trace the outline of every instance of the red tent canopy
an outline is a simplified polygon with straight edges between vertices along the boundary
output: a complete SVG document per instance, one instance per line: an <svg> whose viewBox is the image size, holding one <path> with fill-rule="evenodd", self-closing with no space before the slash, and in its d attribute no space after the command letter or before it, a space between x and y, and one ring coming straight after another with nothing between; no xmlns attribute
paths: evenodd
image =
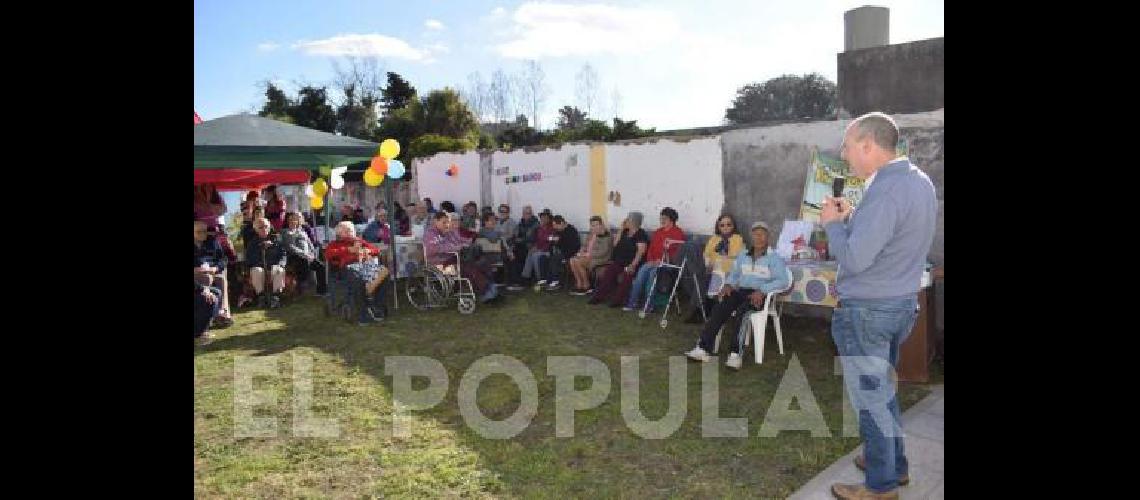
<svg viewBox="0 0 1140 500"><path fill-rule="evenodd" d="M219 191L231 191L260 189L271 184L306 184L310 179L309 171L284 170L204 169L194 170L194 185L209 184L214 184Z"/></svg>

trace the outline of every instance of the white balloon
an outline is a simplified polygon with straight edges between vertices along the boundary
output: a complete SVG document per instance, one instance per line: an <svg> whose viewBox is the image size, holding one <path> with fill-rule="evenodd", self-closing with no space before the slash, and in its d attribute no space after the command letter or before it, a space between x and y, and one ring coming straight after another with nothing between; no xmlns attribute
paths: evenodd
<svg viewBox="0 0 1140 500"><path fill-rule="evenodd" d="M348 166L340 166L342 167L333 168L331 171L331 189L340 189L344 187L345 182L342 177L347 170Z"/></svg>

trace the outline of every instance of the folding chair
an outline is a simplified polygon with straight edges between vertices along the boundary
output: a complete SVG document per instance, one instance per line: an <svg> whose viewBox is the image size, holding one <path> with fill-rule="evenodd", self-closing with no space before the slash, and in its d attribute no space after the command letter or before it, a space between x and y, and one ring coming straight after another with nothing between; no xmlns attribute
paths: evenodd
<svg viewBox="0 0 1140 500"><path fill-rule="evenodd" d="M750 337L755 337L753 344L755 352L756 363L761 365L765 341L768 319L772 318L774 324L780 355L784 354L780 316L781 303L772 304L777 296L787 293L794 284L794 277L790 269L786 267L786 273L788 284L785 288L766 294L763 309L757 310L750 305L743 310L738 333L740 340L739 344L742 351L749 343ZM718 334L714 348L714 353L719 350L720 338L720 332Z"/></svg>

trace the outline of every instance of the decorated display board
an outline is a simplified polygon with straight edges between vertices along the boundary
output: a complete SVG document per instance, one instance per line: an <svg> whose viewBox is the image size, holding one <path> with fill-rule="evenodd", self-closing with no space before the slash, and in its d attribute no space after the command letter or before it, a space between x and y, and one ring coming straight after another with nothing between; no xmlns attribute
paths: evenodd
<svg viewBox="0 0 1140 500"><path fill-rule="evenodd" d="M833 261L811 261L809 262L788 262L788 268L792 272L794 281L792 289L786 294L780 296L778 300L794 303L835 307L839 301L835 286L838 264Z"/></svg>
<svg viewBox="0 0 1140 500"><path fill-rule="evenodd" d="M411 239L403 237L396 237L394 244L395 255L398 263L397 268L396 278L405 278L413 275L418 268L424 264L423 243L421 239Z"/></svg>
<svg viewBox="0 0 1140 500"><path fill-rule="evenodd" d="M817 148L812 151L811 163L806 176L803 199L800 209L800 220L814 222L819 220L820 209L825 197L832 195L832 180L840 176L846 178L843 195L850 201L853 207L857 207L865 188L864 181L852 175L848 164L841 158L821 152ZM906 142L901 139L897 151L897 156L906 156L908 149Z"/></svg>

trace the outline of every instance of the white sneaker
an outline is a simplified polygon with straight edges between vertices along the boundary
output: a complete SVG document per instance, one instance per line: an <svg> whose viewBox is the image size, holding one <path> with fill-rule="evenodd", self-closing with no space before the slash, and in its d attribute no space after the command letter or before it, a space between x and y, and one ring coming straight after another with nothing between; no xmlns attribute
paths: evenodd
<svg viewBox="0 0 1140 500"><path fill-rule="evenodd" d="M539 280L536 284L537 287L540 287L546 284L547 282L547 280L543 279L544 280Z"/></svg>
<svg viewBox="0 0 1140 500"><path fill-rule="evenodd" d="M704 349L698 346L690 351L685 353L687 357L693 360L701 362L707 362L713 359Z"/></svg>
<svg viewBox="0 0 1140 500"><path fill-rule="evenodd" d="M624 306L622 309L622 311L627 312L631 312L635 310L636 309L628 306Z"/></svg>
<svg viewBox="0 0 1140 500"><path fill-rule="evenodd" d="M740 370L742 363L742 358L740 354L735 352L730 353L726 362L726 366L735 370Z"/></svg>
<svg viewBox="0 0 1140 500"><path fill-rule="evenodd" d="M559 286L560 282L561 281L556 280L549 283L549 288L556 288Z"/></svg>

